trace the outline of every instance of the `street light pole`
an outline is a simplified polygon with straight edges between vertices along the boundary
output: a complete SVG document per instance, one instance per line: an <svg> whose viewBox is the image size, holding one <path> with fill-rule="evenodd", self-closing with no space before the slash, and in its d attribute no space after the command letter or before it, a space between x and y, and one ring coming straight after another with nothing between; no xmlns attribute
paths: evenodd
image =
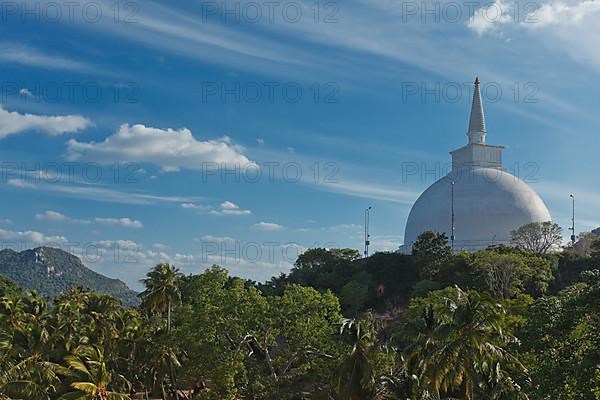
<svg viewBox="0 0 600 400"><path fill-rule="evenodd" d="M450 238L451 242L451 250L454 251L455 231L455 221L454 200L454 187L455 183L453 179L451 182L451 234Z"/></svg>
<svg viewBox="0 0 600 400"><path fill-rule="evenodd" d="M576 239L575 228L575 198L573 194L570 194L570 196L572 200L572 226L568 229L572 231L571 240L573 247L574 247Z"/></svg>
<svg viewBox="0 0 600 400"><path fill-rule="evenodd" d="M370 237L369 231L369 227L370 211L372 208L370 205L369 207L365 209L364 235L365 245L364 254L365 258L368 257L369 253Z"/></svg>

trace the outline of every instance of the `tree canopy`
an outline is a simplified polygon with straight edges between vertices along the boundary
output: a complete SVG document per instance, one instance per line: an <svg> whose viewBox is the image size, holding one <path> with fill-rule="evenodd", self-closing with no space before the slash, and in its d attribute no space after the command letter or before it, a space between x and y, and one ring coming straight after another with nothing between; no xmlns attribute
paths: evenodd
<svg viewBox="0 0 600 400"><path fill-rule="evenodd" d="M587 255L570 248L557 255L502 245L471 253L449 253L445 237L431 232L423 236L413 255L379 252L366 259L351 249L311 249L299 257L292 271L260 284L230 276L225 269L216 265L198 275L183 275L171 264L158 264L147 273L141 306L127 307L111 296L76 287L48 299L22 289L8 279L0 277L0 399L170 399L233 400L243 399L286 400L480 399L583 400L600 399L600 273L597 269L598 256L591 252Z"/></svg>

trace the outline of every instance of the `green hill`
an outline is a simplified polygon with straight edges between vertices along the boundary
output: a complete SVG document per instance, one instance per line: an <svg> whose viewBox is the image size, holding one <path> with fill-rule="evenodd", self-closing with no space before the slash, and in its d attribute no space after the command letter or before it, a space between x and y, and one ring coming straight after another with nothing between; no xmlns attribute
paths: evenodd
<svg viewBox="0 0 600 400"><path fill-rule="evenodd" d="M85 266L78 257L59 249L48 247L40 247L35 249L18 252L8 249L0 251L0 274L4 275L15 281L24 289L35 290L46 296L54 296L71 288L81 286L102 293L108 294L122 300L124 305L134 305L139 303L136 292L128 288L125 283L117 279L112 279L93 271Z"/></svg>

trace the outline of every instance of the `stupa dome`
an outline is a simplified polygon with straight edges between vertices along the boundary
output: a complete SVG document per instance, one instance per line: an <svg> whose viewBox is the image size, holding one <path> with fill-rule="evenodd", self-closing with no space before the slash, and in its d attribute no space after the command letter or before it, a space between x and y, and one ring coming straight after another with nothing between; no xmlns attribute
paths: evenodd
<svg viewBox="0 0 600 400"><path fill-rule="evenodd" d="M509 242L511 238L510 232L527 223L551 221L551 216L543 201L532 188L521 180L504 170L493 168L465 167L442 178L425 190L413 205L408 218L405 231L405 244L413 243L422 232L427 231L445 232L449 239L452 234L452 191L454 191L454 225L455 247L469 249L478 249L492 244Z"/></svg>
<svg viewBox="0 0 600 400"><path fill-rule="evenodd" d="M446 234L450 240L454 234L454 249L474 250L484 248L492 244L507 243L512 239L510 232L528 223L551 221L551 216L543 201L529 185L503 169L502 164L502 153L505 147L486 144L486 130L478 79L476 79L468 132L468 144L452 152L452 171L425 190L415 202L409 214L405 230L403 251L407 252L420 234L426 231L435 231Z"/></svg>

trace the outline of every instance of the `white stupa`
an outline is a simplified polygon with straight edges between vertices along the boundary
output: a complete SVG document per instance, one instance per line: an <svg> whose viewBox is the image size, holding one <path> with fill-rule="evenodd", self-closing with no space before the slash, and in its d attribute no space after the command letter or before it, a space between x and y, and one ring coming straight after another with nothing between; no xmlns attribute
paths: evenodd
<svg viewBox="0 0 600 400"><path fill-rule="evenodd" d="M502 164L502 153L505 147L485 144L486 134L485 121L478 77L475 81L475 86L468 131L468 144L450 153L452 157L452 172L434 183L422 193L413 206L408 217L404 239L405 245L401 247L401 252L410 252L412 245L419 235L426 231L444 232L450 240L454 235L454 250L464 249L473 251L494 244L509 243L511 238L510 232L527 223L551 221L550 213L541 198L527 184L504 170Z"/></svg>

